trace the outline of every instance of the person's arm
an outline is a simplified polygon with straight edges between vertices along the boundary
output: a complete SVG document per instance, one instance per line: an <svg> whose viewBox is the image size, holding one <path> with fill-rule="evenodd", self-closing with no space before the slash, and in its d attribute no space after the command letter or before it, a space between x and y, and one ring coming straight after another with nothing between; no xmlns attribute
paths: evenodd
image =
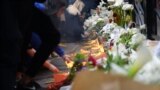
<svg viewBox="0 0 160 90"><path fill-rule="evenodd" d="M59 46L58 45L55 49L55 51L59 56L63 58L64 61L67 61L68 64L71 60L69 56L67 55L65 55L64 50Z"/></svg>
<svg viewBox="0 0 160 90"><path fill-rule="evenodd" d="M55 49L55 51L60 57L64 56L64 50L59 46L58 45Z"/></svg>

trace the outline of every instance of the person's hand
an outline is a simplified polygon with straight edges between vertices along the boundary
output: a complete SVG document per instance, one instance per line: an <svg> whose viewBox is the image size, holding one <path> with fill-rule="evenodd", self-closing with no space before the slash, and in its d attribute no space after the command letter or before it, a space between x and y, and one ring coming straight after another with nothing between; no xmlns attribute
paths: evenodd
<svg viewBox="0 0 160 90"><path fill-rule="evenodd" d="M61 71L48 60L46 60L43 65L43 66L47 68L54 73L57 73Z"/></svg>
<svg viewBox="0 0 160 90"><path fill-rule="evenodd" d="M72 62L71 61L71 59L69 55L63 55L62 57L64 61L66 61L68 63Z"/></svg>
<svg viewBox="0 0 160 90"><path fill-rule="evenodd" d="M35 55L36 51L34 48L30 48L32 49L27 49L27 54L32 57Z"/></svg>

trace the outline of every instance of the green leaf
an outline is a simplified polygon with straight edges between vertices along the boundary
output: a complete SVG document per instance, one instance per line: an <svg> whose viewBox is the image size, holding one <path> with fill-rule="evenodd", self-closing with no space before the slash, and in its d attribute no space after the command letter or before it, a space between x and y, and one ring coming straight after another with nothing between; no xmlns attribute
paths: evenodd
<svg viewBox="0 0 160 90"><path fill-rule="evenodd" d="M80 53L78 53L77 55L76 53L75 60L75 61L80 60L84 60L85 59L85 55Z"/></svg>

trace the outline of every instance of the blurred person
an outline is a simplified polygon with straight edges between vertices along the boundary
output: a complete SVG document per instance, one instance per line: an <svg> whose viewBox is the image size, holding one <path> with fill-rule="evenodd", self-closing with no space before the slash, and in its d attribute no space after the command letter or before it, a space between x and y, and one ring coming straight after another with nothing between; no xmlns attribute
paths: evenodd
<svg viewBox="0 0 160 90"><path fill-rule="evenodd" d="M32 32L31 44L32 48L27 50L27 55L28 53L27 58L28 56L26 63L27 66L30 65L31 60L29 60L33 57L34 57L35 54L41 44L41 40L39 36L34 32ZM58 46L54 49L56 50L52 50L54 51L61 57L62 57L63 60L67 62L69 62L70 61L69 56L65 54L63 49L59 46ZM45 67L54 73L60 72L58 68L51 63L50 62L49 60L46 60L43 65Z"/></svg>
<svg viewBox="0 0 160 90"><path fill-rule="evenodd" d="M0 62L0 90L14 90L16 75L17 65L20 59L20 50L21 46L22 38L21 34L19 30L19 27L16 14L16 7L15 9L16 4L16 0L1 0L0 11L1 9L0 20L0 43L1 41L0 48L0 52L1 50L0 57L1 57Z"/></svg>
<svg viewBox="0 0 160 90"><path fill-rule="evenodd" d="M53 25L51 20L49 16L45 14L36 8L34 6L35 1L42 2L44 2L44 0L23 0L19 1L16 1L20 4L17 4L18 10L19 8L18 13L19 17L18 19L20 23L20 28L24 37L24 40L22 50L22 57L23 59L26 54L26 50L33 48L30 46L31 34L33 31L37 33L41 39L42 42L39 48L36 52L31 61L32 61L31 64L26 71L25 74L21 80L19 85L21 89L26 89L30 90L31 88L35 90L36 88L34 84L33 86L33 79L37 74L39 70L52 52L56 48L60 41L60 34L56 27ZM53 9L51 13L52 16L58 18L58 20L63 12L62 9L63 8L65 7L65 2L62 1L64 0L53 0L53 3L52 3L54 7L51 7L51 9Z"/></svg>
<svg viewBox="0 0 160 90"><path fill-rule="evenodd" d="M83 22L81 22L81 12L84 6L84 3L80 0L68 0L68 6L66 10L64 9L65 11L63 15L61 15L61 20L56 20L57 18L49 14L51 14L52 9L49 7L53 7L48 3L52 3L52 0L46 0L46 1L42 3L38 2L35 3L37 8L43 12L51 17L53 23L59 30L61 34L62 38L61 42L78 42L82 40L83 39L81 35L82 35L84 31L83 26Z"/></svg>
<svg viewBox="0 0 160 90"><path fill-rule="evenodd" d="M91 16L91 9L96 9L99 4L99 2L102 0L81 0L84 2L85 6L82 11L83 16L84 14L84 19L86 19Z"/></svg>
<svg viewBox="0 0 160 90"><path fill-rule="evenodd" d="M80 0L71 0L72 2L73 3L69 3L69 4L64 14L65 14L65 22L61 22L61 24L59 24L60 30L62 37L62 41L65 42L65 41L70 43L81 42L83 39L82 35L84 34L84 31L82 19L83 19L82 16L81 12L84 6L84 3Z"/></svg>

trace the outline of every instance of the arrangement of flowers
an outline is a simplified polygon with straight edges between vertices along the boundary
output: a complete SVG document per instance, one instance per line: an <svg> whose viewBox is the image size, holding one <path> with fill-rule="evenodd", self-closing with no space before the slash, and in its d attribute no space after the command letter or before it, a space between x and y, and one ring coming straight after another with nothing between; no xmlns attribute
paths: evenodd
<svg viewBox="0 0 160 90"><path fill-rule="evenodd" d="M91 55L82 59L86 61L86 65L82 66L81 62L76 63L75 62L76 66L72 66L71 73L73 70L74 76L77 71L84 69L82 67L85 67L85 69L94 70L102 70L106 73L116 73L124 75L134 79L143 83L144 83L145 80L147 84L160 84L160 79L159 77L160 73L160 69L159 52L153 53L147 48L146 43L146 36L141 33L142 32L140 31L145 29L145 25L142 25L138 27L133 23L132 16L132 12L134 8L133 5L123 1L124 0L108 0L109 4L107 7L107 4L102 0L101 1L101 2L97 8L88 19L84 22L84 27L86 31L96 31L105 50L106 56L101 58L97 59ZM78 70L74 68L79 66L80 64L81 67L82 68ZM160 44L157 47L159 46L160 49Z"/></svg>

